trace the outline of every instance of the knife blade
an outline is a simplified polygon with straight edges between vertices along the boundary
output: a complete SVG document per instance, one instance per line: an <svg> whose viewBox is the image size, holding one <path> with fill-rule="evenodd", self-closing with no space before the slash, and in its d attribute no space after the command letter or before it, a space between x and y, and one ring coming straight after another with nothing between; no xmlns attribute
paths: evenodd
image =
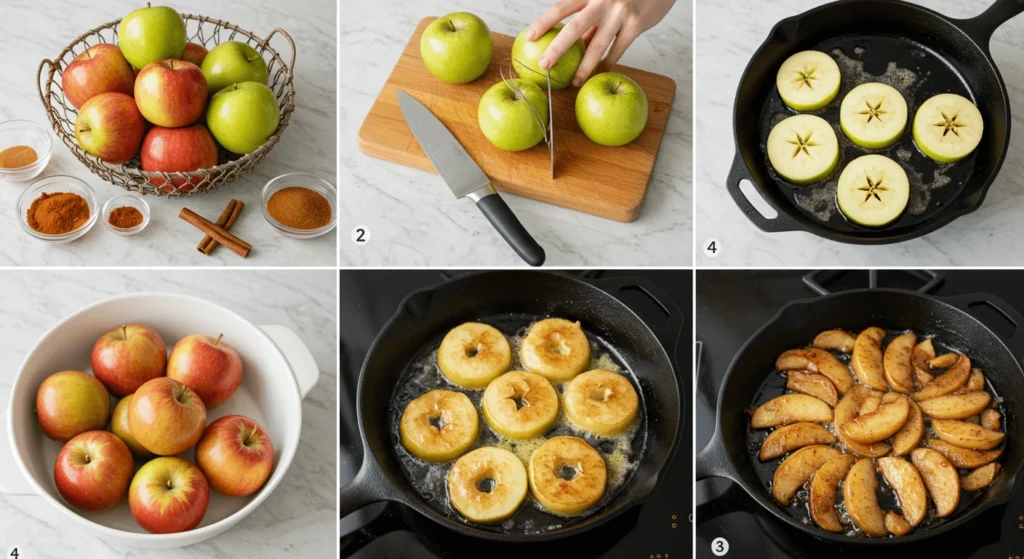
<svg viewBox="0 0 1024 559"><path fill-rule="evenodd" d="M397 90L399 105L406 122L420 146L434 167L456 198L470 198L513 249L531 266L541 266L546 258L544 250L532 237L491 184L490 180L441 121L421 103L404 91Z"/></svg>

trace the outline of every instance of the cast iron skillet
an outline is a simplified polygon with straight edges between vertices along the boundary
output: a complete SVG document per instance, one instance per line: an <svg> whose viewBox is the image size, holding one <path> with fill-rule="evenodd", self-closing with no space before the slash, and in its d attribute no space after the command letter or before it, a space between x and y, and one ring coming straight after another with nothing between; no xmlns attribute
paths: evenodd
<svg viewBox="0 0 1024 559"><path fill-rule="evenodd" d="M661 471L674 455L685 408L679 382L665 348L672 352L684 325L684 316L677 306L655 286L640 278L616 278L586 282L555 273L524 271L498 271L467 274L433 287L418 290L407 296L372 344L360 374L356 398L356 407L364 454L363 464L352 483L341 489L339 503L342 518L368 504L380 501L394 501L407 505L423 516L459 534L503 542L534 542L555 539L593 529L645 500L655 490ZM390 404L396 381L423 346L456 325L474 318L501 313L525 313L565 317L579 320L586 331L595 333L614 348L639 382L647 418L647 448L629 479L622 486L617 497L596 513L558 529L535 534L512 534L452 520L421 497L403 473L391 439ZM615 295L631 290L650 298L667 316L667 322L662 328L651 328Z"/></svg>
<svg viewBox="0 0 1024 559"><path fill-rule="evenodd" d="M724 476L739 485L759 504L783 522L802 532L829 542L880 545L918 541L962 526L985 510L1008 502L1024 463L1024 447L1019 436L1018 418L1024 417L1024 372L1015 356L1024 354L1024 317L1009 305L992 295L981 293L939 298L912 291L889 289L858 289L790 303L784 307L746 342L730 365L719 392L716 430L709 443L696 459L696 480ZM753 402L763 382L774 368L775 360L785 349L807 346L817 333L834 327L858 331L870 325L891 329L913 329L953 348L962 348L986 375L989 390L1003 399L1004 431L1010 433L999 461L1002 467L994 483L966 505L962 504L954 516L937 523L917 528L909 535L897 538L854 537L831 533L800 521L773 499L758 474L761 466L747 447L748 419L745 408ZM1012 327L1013 333L1005 336L997 334L969 313L982 306L998 312Z"/></svg>
<svg viewBox="0 0 1024 559"><path fill-rule="evenodd" d="M734 127L737 153L727 180L727 188L738 206L757 227L766 232L805 231L836 241L863 244L881 244L899 242L925 235L980 207L1006 156L1010 134L1011 113L1006 88L989 50L990 37L1000 25L1024 11L1024 0L996 0L988 10L973 19L955 20L923 7L899 0L841 0L778 22L749 63L739 85L734 108ZM767 159L765 145L774 114L797 114L783 104L775 86L777 70L786 58L797 52L812 49L830 53L838 47L848 57L863 62L867 73L881 75L891 61L918 74L916 89L907 101L909 112L908 129L897 144L885 150L866 150L849 143L838 129L838 107L851 86L845 74L841 94L824 111L823 117L836 125L841 147L841 165L828 181L835 181L848 161L868 153L882 153L901 163L912 180L912 201L924 191L919 185L932 182L937 170L949 179L948 184L930 191L930 199L924 212L914 216L909 209L896 222L881 228L862 227L846 220L830 198L819 203L832 205L830 219L825 223L797 204L794 196L812 187L796 186L776 176ZM985 120L985 134L972 156L952 166L942 166L927 158L914 145L910 128L918 106L934 94L953 92L969 98L978 106ZM751 205L739 187L747 179L779 215L769 220ZM906 162L896 154L900 151L911 154Z"/></svg>

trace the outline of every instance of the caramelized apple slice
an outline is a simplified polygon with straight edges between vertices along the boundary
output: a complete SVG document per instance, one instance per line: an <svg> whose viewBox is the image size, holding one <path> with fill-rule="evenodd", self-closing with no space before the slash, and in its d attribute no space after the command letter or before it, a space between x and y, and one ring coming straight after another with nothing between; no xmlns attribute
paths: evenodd
<svg viewBox="0 0 1024 559"><path fill-rule="evenodd" d="M814 397L801 394L787 394L775 398L758 407L751 418L751 428L760 429L800 422L810 422L825 423L833 420L833 410L824 402Z"/></svg>
<svg viewBox="0 0 1024 559"><path fill-rule="evenodd" d="M988 430L998 431L1000 428L1001 419L1000 414L997 410L991 409L986 409L981 412L980 417L980 425Z"/></svg>
<svg viewBox="0 0 1024 559"><path fill-rule="evenodd" d="M892 457L884 457L877 460L878 468L887 482L897 494L903 516L912 527L917 526L924 518L927 512L927 495L925 486L919 473L913 465L902 458Z"/></svg>
<svg viewBox="0 0 1024 559"><path fill-rule="evenodd" d="M857 337L851 359L851 366L858 379L864 384L874 389L884 391L888 390L888 385L885 380L883 368L883 355L881 345L886 333L883 329L875 327L868 327Z"/></svg>
<svg viewBox="0 0 1024 559"><path fill-rule="evenodd" d="M861 458L850 469L845 479L843 490L844 501L847 512L854 524L869 536L884 537L887 533L884 522L884 513L878 503L876 491L878 486L874 466L870 458Z"/></svg>
<svg viewBox="0 0 1024 559"><path fill-rule="evenodd" d="M844 423L840 428L842 435L851 440L862 443L870 443L882 441L892 436L902 428L909 414L910 405L906 398L900 398L893 402L882 405L876 411L858 417Z"/></svg>
<svg viewBox="0 0 1024 559"><path fill-rule="evenodd" d="M966 394L941 396L921 401L919 404L924 414L932 418L945 419L965 419L978 414L986 408L991 400L991 396L986 392L975 392Z"/></svg>
<svg viewBox="0 0 1024 559"><path fill-rule="evenodd" d="M856 340L855 336L843 330L837 329L820 332L815 338L813 342L813 346L824 349L836 350L847 354L852 351Z"/></svg>
<svg viewBox="0 0 1024 559"><path fill-rule="evenodd" d="M826 376L835 386L840 395L845 394L854 385L853 378L848 367L828 351L818 348L810 348L806 349L788 350L776 360L776 368L781 371L800 370L807 370L820 373Z"/></svg>
<svg viewBox="0 0 1024 559"><path fill-rule="evenodd" d="M895 456L901 456L909 453L918 446L923 436L925 427L923 414L917 404L907 399L910 406L909 413L906 421L899 431L892 438L892 454ZM882 399L883 403L890 403L901 398L897 393L891 392L884 395Z"/></svg>
<svg viewBox="0 0 1024 559"><path fill-rule="evenodd" d="M931 359L928 363L929 368L934 369L948 369L955 365L960 356L955 353L947 353Z"/></svg>
<svg viewBox="0 0 1024 559"><path fill-rule="evenodd" d="M936 397L944 396L953 392L965 385L971 373L971 363L969 358L965 356L960 356L959 360L944 374L937 377L919 391L913 394L913 398L919 402L925 400Z"/></svg>
<svg viewBox="0 0 1024 559"><path fill-rule="evenodd" d="M936 506L936 514L940 517L947 517L955 511L959 503L960 497L960 479L956 470L947 458L935 450L928 448L918 448L911 453L912 460L914 465L920 473L928 492Z"/></svg>
<svg viewBox="0 0 1024 559"><path fill-rule="evenodd" d="M883 359L885 378L892 390L902 393L909 393L914 391L912 356L917 338L913 332L908 332L897 337L886 347Z"/></svg>
<svg viewBox="0 0 1024 559"><path fill-rule="evenodd" d="M846 477L850 467L856 460L855 456L848 454L840 454L823 464L817 471L811 481L809 497L809 507L812 518L816 524L824 530L836 533L842 533L844 529L835 507L836 492L839 482Z"/></svg>
<svg viewBox="0 0 1024 559"><path fill-rule="evenodd" d="M782 462L774 473L772 485L772 495L781 504L788 505L796 493L819 468L827 461L841 454L839 450L829 446L819 445L813 445L799 449Z"/></svg>
<svg viewBox="0 0 1024 559"><path fill-rule="evenodd" d="M886 512L884 523L888 532L896 536L903 536L911 531L912 527L902 516L892 512Z"/></svg>
<svg viewBox="0 0 1024 559"><path fill-rule="evenodd" d="M1001 455L1002 450L995 450L981 451L960 447L939 439L927 439L928 446L944 455L956 468L970 469L979 468L996 460Z"/></svg>
<svg viewBox="0 0 1024 559"><path fill-rule="evenodd" d="M786 373L787 378L786 387L787 389L806 394L812 396L821 400L833 407L838 404L838 395L835 386L828 378L821 374L796 371L790 371Z"/></svg>
<svg viewBox="0 0 1024 559"><path fill-rule="evenodd" d="M992 462L973 471L969 474L961 477L961 489L965 491L976 491L989 486L994 480L1000 469L1000 463Z"/></svg>
<svg viewBox="0 0 1024 559"><path fill-rule="evenodd" d="M815 423L801 422L777 428L771 432L762 444L759 456L761 461L767 461L780 457L793 450L812 445L830 445L836 441L835 437L825 428Z"/></svg>
<svg viewBox="0 0 1024 559"><path fill-rule="evenodd" d="M949 443L965 448L979 450L989 450L999 445L1005 437L1003 433L964 421L948 419L933 419L931 423L933 430L939 438Z"/></svg>
<svg viewBox="0 0 1024 559"><path fill-rule="evenodd" d="M889 453L891 446L885 443L877 443L865 444L846 438L842 433L841 428L843 424L857 417L858 408L865 399L878 393L862 383L854 386L835 408L833 430L837 435L843 447L856 455L871 457L880 457Z"/></svg>

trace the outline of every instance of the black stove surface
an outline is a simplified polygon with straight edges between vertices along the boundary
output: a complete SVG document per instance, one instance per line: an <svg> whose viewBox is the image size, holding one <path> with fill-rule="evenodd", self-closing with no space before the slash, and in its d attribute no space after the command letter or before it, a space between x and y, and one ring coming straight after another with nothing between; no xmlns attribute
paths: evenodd
<svg viewBox="0 0 1024 559"><path fill-rule="evenodd" d="M586 558L623 558L627 557L669 559L689 557L692 549L690 515L692 499L692 420L688 404L692 390L691 316L692 276L691 271L640 271L616 270L604 272L566 272L585 278L627 276L643 276L667 293L683 311L686 325L672 357L683 386L684 399L687 403L685 422L675 456L668 465L656 491L645 503L587 533L546 543L523 545L502 544L463 536L439 526L405 506L393 503L380 503L365 508L341 520L341 557L366 558L502 557L513 556L523 559L555 557ZM445 277L438 270L364 270L341 272L339 296L341 310L339 324L341 365L339 406L340 482L343 487L353 479L363 459L355 409L355 394L360 369L372 341L406 295L414 290L444 281Z"/></svg>
<svg viewBox="0 0 1024 559"><path fill-rule="evenodd" d="M722 478L696 482L697 525L696 530L697 558L715 558L711 545L719 537L728 541L727 558L756 557L760 559L842 557L923 557L926 553L943 558L998 558L1019 559L1024 553L1024 493L1018 492L1008 506L995 507L980 515L961 529L916 543L901 543L883 548L828 543L808 536L780 522L763 509L738 486ZM696 301L696 336L700 348L696 402L696 447L698 452L708 444L716 425L715 408L720 386L730 362L748 338L789 302L818 296L801 281L806 271L709 271L697 272ZM1024 273L1009 271L939 271L943 279L931 293L939 297L978 292L992 293L1018 309L1024 309ZM869 287L869 271L826 272L819 276L829 290L836 291ZM921 272L877 271L878 287L918 290L929 280Z"/></svg>

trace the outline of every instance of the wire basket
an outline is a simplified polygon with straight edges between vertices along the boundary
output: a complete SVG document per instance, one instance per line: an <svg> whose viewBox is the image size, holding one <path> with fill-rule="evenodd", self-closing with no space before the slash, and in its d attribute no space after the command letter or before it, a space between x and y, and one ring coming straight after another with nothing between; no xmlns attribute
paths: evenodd
<svg viewBox="0 0 1024 559"><path fill-rule="evenodd" d="M276 96L280 113L280 122L277 130L265 144L250 154L238 155L219 147L218 164L212 168L189 172L143 172L138 156L127 163L115 165L107 163L83 150L75 140L75 122L78 112L65 97L62 88L63 71L79 54L100 43L117 44L118 20L102 25L78 37L53 60L43 60L39 66L37 80L39 95L55 133L79 160L95 174L108 182L138 193L170 196L203 193L234 181L259 164L279 140L289 122L295 106L293 76L296 53L295 43L287 32L279 28L274 29L264 40L228 22L197 15L183 14L189 41L199 44L208 50L220 43L233 40L246 43L254 48L268 61L268 85ZM270 46L271 39L278 34L284 37L291 49L290 63L286 64L278 52ZM44 82L44 71L49 68Z"/></svg>

